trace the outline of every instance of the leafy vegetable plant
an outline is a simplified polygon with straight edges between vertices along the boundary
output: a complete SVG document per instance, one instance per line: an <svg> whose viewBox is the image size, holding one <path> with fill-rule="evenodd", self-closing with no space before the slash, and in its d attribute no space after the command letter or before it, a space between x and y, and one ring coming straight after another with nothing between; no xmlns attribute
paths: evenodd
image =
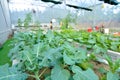
<svg viewBox="0 0 120 80"><path fill-rule="evenodd" d="M23 80L27 79L27 74L22 72L23 71L19 71L19 70L17 67L13 66L14 67L10 67L8 66L10 65L6 64L2 66L0 66L0 80Z"/></svg>
<svg viewBox="0 0 120 80"><path fill-rule="evenodd" d="M45 33L41 30L36 31L38 32L33 33L33 32L19 33L15 34L13 43L13 47L10 52L9 55L11 58L11 60L17 59L19 62L16 66L18 68L23 72L24 72L29 76L27 77L31 77L37 80L56 80L57 77L57 80L99 80L99 78L94 71L93 68L94 65L89 65L93 63L90 61L95 61L98 54L105 54L107 51L109 43L109 41L107 41L109 37L101 34L99 33L91 33L81 32L79 31L77 32L73 30L64 30L60 32L53 32L50 30ZM114 76L118 76L118 73L114 73L118 68L119 65L118 64L119 61L115 62L115 64L111 63L111 62L108 57L107 59L111 67L111 71L112 72L108 71L103 75L105 75L105 79L110 80L108 77L112 75ZM120 79L118 78L112 78L115 79ZM89 54L90 56L87 55Z"/></svg>

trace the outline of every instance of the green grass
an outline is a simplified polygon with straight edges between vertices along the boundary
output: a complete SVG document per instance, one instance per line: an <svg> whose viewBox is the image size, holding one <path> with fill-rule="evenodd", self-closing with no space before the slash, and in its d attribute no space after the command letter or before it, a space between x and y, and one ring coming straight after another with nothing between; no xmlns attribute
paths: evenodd
<svg viewBox="0 0 120 80"><path fill-rule="evenodd" d="M11 62L9 56L8 58L8 54L11 48L10 43L12 39L7 40L3 45L1 49L0 47L0 65L3 65L7 63L11 65Z"/></svg>

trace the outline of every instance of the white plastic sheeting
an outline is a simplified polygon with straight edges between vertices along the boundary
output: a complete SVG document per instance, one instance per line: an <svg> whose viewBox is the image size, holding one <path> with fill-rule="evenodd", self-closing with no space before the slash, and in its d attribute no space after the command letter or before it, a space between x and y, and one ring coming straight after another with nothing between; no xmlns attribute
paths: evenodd
<svg viewBox="0 0 120 80"><path fill-rule="evenodd" d="M7 40L9 35L11 32L11 24L10 17L9 10L7 2L7 0L0 0L0 44L2 44Z"/></svg>
<svg viewBox="0 0 120 80"><path fill-rule="evenodd" d="M36 12L37 17L34 19L36 19L41 23L49 23L52 19L56 19L57 22L61 19L65 17L68 13L69 11L72 14L77 15L76 22L77 20L77 25L80 27L93 27L97 25L100 26L103 24L108 28L119 28L120 22L120 4L115 6L116 5L113 5L107 4L102 1L96 0L63 0L63 3L61 4L54 5L53 3L49 2L46 3L40 0L10 0L10 1L9 5L11 13L12 20L11 18L12 24L16 25L17 23L18 18L19 18L23 21L24 21L25 15L30 12L32 12L32 10L33 8ZM66 6L66 4L70 4L88 8L93 9L93 11L88 11L81 9L74 9L76 8Z"/></svg>

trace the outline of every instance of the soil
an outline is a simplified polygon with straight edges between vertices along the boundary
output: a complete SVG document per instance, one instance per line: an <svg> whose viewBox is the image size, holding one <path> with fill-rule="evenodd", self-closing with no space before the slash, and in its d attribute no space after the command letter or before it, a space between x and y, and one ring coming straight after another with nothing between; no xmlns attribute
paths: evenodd
<svg viewBox="0 0 120 80"><path fill-rule="evenodd" d="M42 68L39 72L40 75L43 71L45 72L41 75L40 79L41 78L40 80L44 80L44 76L49 75L51 71L51 69L47 68L46 71L44 67L43 70ZM27 80L36 80L36 79L32 77L28 77ZM34 75L33 73L29 73L29 74Z"/></svg>
<svg viewBox="0 0 120 80"><path fill-rule="evenodd" d="M96 61L92 61L91 63L95 66L93 68L95 73L99 76L99 78L102 78L104 76L106 75L100 73L99 70L101 68L103 68L108 71L110 69L108 65L107 64ZM100 80L101 79L99 79L99 80Z"/></svg>

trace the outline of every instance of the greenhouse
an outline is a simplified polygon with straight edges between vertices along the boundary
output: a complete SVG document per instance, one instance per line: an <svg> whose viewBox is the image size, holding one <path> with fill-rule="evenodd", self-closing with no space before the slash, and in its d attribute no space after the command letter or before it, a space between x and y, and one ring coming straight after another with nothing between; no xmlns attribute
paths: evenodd
<svg viewBox="0 0 120 80"><path fill-rule="evenodd" d="M0 0L0 80L120 80L120 0Z"/></svg>

